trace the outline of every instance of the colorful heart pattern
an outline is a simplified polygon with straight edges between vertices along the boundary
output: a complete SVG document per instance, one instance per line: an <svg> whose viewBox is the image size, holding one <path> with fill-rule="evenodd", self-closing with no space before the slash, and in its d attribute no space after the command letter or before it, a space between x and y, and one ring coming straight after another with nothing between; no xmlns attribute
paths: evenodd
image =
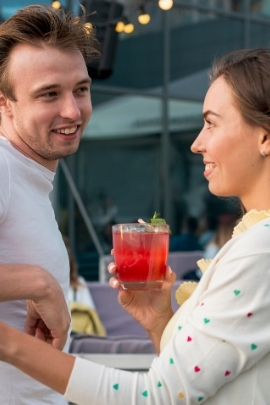
<svg viewBox="0 0 270 405"><path fill-rule="evenodd" d="M236 296L237 296L242 292L239 290L234 290L235 297Z"/></svg>
<svg viewBox="0 0 270 405"><path fill-rule="evenodd" d="M252 351L257 349L258 347L255 343L251 343L253 344L250 344L250 348ZM180 399L184 399L186 395L182 392L178 392L178 398ZM239 296L241 294L241 290L235 289L233 292L235 296ZM201 368L197 365L195 366L194 367L194 372L197 373L201 372ZM187 342L191 342L193 341L193 337L189 335L185 338ZM224 373L224 377L229 377L227 376L231 375L231 371L227 369ZM149 392L146 390L142 392L142 396L147 397L149 396ZM249 318L253 316L253 312L249 312L245 314L248 319ZM204 318L203 320L204 324L206 324L210 323L210 319L208 318ZM115 390L119 390L119 384L117 383L113 385L113 389ZM198 403L204 400L204 396L199 396L197 399ZM159 388L163 386L162 382L158 380L157 385L158 389ZM173 358L169 358L169 362L170 364L174 364L174 360ZM178 324L178 329L180 332L183 328L183 326L179 325ZM199 305L204 306L204 302L203 302ZM222 342L227 342L223 338ZM267 226L270 226L268 223Z"/></svg>

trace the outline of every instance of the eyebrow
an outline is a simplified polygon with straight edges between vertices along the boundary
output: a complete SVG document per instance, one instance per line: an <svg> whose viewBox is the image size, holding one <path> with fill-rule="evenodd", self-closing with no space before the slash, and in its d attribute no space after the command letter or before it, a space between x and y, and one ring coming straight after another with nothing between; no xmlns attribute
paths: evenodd
<svg viewBox="0 0 270 405"><path fill-rule="evenodd" d="M46 86L42 86L34 90L33 93L34 94L41 92L48 91L61 87L60 86L57 82L57 84L51 84ZM83 85L83 84L87 84L91 85L92 81L93 80L89 77L87 77L83 79L76 83L76 86Z"/></svg>
<svg viewBox="0 0 270 405"><path fill-rule="evenodd" d="M219 117L220 117L220 115L210 110L208 110L203 113L203 117L205 120L208 115L213 115Z"/></svg>

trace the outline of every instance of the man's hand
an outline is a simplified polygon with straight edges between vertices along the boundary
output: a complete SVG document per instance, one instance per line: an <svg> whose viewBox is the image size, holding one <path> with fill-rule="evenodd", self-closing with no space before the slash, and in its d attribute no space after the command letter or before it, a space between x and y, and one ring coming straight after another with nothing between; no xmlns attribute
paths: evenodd
<svg viewBox="0 0 270 405"><path fill-rule="evenodd" d="M27 300L27 315L25 325L25 332L51 344L58 349L62 350L67 340L68 332L70 324L70 315L65 300L61 291L55 302L48 297L48 299L44 299L38 302Z"/></svg>
<svg viewBox="0 0 270 405"><path fill-rule="evenodd" d="M25 326L26 333L52 344L56 348L62 349L66 342L71 319L68 307L65 300L61 287L53 276L48 272L39 266L23 264L0 264L0 302L16 300L27 300L27 316Z"/></svg>
<svg viewBox="0 0 270 405"><path fill-rule="evenodd" d="M34 299L27 299L27 315L25 325L25 331L29 334L51 344L58 349L62 350L67 340L71 320L69 311L61 287L53 276L49 273L43 270L39 272L39 277L38 290Z"/></svg>

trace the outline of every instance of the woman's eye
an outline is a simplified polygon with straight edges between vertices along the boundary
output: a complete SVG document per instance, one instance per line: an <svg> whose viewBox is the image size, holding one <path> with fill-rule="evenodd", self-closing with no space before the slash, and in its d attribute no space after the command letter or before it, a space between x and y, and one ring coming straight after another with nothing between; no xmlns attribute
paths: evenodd
<svg viewBox="0 0 270 405"><path fill-rule="evenodd" d="M206 121L207 129L208 129L212 128L214 124L210 121Z"/></svg>

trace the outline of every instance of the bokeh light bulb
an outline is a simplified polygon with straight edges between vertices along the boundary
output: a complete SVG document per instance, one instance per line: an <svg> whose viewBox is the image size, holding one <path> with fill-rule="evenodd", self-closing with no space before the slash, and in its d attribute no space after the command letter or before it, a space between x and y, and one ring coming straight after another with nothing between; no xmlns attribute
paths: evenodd
<svg viewBox="0 0 270 405"><path fill-rule="evenodd" d="M124 31L124 27L126 25L121 21L120 21L116 24L115 31L119 33Z"/></svg>
<svg viewBox="0 0 270 405"><path fill-rule="evenodd" d="M129 23L125 25L124 28L124 32L128 34L132 33L134 30L134 25L131 23Z"/></svg>
<svg viewBox="0 0 270 405"><path fill-rule="evenodd" d="M173 4L173 0L159 0L158 4L161 9L164 10L168 10L172 8Z"/></svg>
<svg viewBox="0 0 270 405"><path fill-rule="evenodd" d="M52 7L57 10L61 8L61 4L60 1L56 1L58 0L52 2Z"/></svg>
<svg viewBox="0 0 270 405"><path fill-rule="evenodd" d="M150 15L146 13L142 13L144 14L140 14L138 17L138 20L140 23L144 25L149 23L150 19Z"/></svg>

